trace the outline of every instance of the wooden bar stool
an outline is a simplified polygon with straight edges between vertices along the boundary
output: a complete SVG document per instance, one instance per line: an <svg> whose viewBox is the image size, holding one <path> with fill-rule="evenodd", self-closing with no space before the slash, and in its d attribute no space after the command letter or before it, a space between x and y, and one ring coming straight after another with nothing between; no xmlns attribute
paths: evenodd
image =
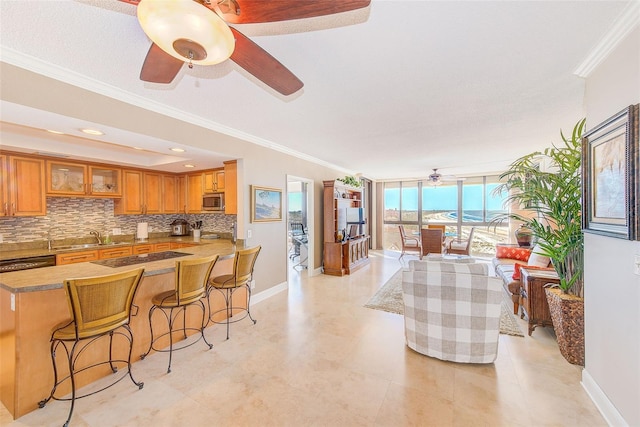
<svg viewBox="0 0 640 427"><path fill-rule="evenodd" d="M49 400L71 400L71 405L68 417L64 424L65 427L69 424L76 399L95 394L117 383L128 375L137 387L142 390L144 384L135 380L131 372L131 357L133 338L132 332L129 326L133 298L145 269L140 269L105 276L65 280L64 284L67 294L70 312L72 319L54 328L51 338L51 354L54 372L54 384L49 397L39 402L39 407L43 408ZM108 363L113 374L118 371L117 364L125 364L127 371L108 385L100 389L81 396L76 396L76 375L79 373ZM95 361L81 358L88 346L107 336L109 340L109 352L107 360ZM56 351L62 345L68 360L69 375L59 380L56 362ZM114 358L114 350L113 341L116 336L122 336L128 341L128 354L126 359ZM55 397L56 388L66 380L70 380L71 388L71 398Z"/></svg>
<svg viewBox="0 0 640 427"><path fill-rule="evenodd" d="M206 286L211 272L218 258L218 254L210 257L177 261L175 269L175 289L155 295L152 299L152 306L149 312L149 321L151 333L151 340L148 350L140 357L144 359L152 349L158 352L169 352L169 360L167 373L171 372L172 355L173 351L182 349L194 344L202 338L209 349L213 347L206 339L204 335L205 321L205 308L202 298L205 294ZM154 312L159 309L164 314L168 324L168 332L159 335L154 338L152 317ZM198 305L202 311L202 321L199 328L187 327L186 310L190 305ZM185 341L187 337L187 330L194 330L200 332L200 338L194 341L174 349L173 333L182 330ZM159 349L154 347L154 343L161 338L169 335L169 348ZM181 311L183 321L182 328L174 329L175 323ZM174 316L174 310L177 311Z"/></svg>

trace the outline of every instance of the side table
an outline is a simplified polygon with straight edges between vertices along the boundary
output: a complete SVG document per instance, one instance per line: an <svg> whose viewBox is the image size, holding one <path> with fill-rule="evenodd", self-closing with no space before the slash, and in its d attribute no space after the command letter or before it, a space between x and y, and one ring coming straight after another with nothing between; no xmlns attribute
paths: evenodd
<svg viewBox="0 0 640 427"><path fill-rule="evenodd" d="M559 283L560 280L555 271L549 270L527 270L526 267L521 267L521 280L522 284L520 302L523 311L522 312L521 318L526 315L528 320L528 335L530 336L537 326L553 326L544 288L547 283Z"/></svg>

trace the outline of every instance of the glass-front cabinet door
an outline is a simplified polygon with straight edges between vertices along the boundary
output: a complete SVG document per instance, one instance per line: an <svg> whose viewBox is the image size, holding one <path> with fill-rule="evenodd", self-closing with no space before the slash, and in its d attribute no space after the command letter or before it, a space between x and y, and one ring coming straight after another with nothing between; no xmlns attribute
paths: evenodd
<svg viewBox="0 0 640 427"><path fill-rule="evenodd" d="M89 191L91 195L108 197L121 196L122 192L121 187L121 169L108 168L93 166L89 166L90 184Z"/></svg>
<svg viewBox="0 0 640 427"><path fill-rule="evenodd" d="M87 173L87 166L80 164L68 163L53 161L47 161L47 194L72 195L77 195L79 196L87 194L87 183L86 179Z"/></svg>
<svg viewBox="0 0 640 427"><path fill-rule="evenodd" d="M113 168L47 160L46 164L47 172L47 194L51 196L79 196L102 197L120 197L122 193L121 184L121 170L117 168Z"/></svg>

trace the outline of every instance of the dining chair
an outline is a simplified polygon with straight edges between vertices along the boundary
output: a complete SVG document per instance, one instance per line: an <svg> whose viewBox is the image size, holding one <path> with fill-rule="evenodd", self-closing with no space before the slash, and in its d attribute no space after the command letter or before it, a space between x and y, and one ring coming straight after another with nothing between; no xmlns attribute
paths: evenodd
<svg viewBox="0 0 640 427"><path fill-rule="evenodd" d="M429 229L438 229L442 230L443 235L443 239L446 232L446 227L445 225L437 224L428 224L427 227Z"/></svg>
<svg viewBox="0 0 640 427"><path fill-rule="evenodd" d="M443 233L441 229L437 228L425 228L421 229L421 233L422 255L435 254L441 254L443 251Z"/></svg>
<svg viewBox="0 0 640 427"><path fill-rule="evenodd" d="M403 225L398 225L401 238L402 251L399 260L408 252L416 252L419 254L419 258L422 259L423 252L422 251L421 239L417 237L407 236Z"/></svg>
<svg viewBox="0 0 640 427"><path fill-rule="evenodd" d="M467 239L454 239L450 241L447 247L447 253L450 254L466 255L470 255L470 251L474 233L476 227L472 227L470 231L469 235Z"/></svg>

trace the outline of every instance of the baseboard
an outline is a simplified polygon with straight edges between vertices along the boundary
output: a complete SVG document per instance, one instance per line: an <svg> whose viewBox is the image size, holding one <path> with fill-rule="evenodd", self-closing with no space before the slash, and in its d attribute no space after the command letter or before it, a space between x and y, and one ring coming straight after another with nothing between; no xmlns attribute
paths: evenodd
<svg viewBox="0 0 640 427"><path fill-rule="evenodd" d="M269 298L279 293L288 289L288 282L282 282L282 283L272 287L264 291L251 295L251 303L256 304Z"/></svg>
<svg viewBox="0 0 640 427"><path fill-rule="evenodd" d="M582 379L581 384L602 415L609 426L622 427L628 427L628 424L607 397L605 393L600 388L596 382L584 368L582 371Z"/></svg>
<svg viewBox="0 0 640 427"><path fill-rule="evenodd" d="M311 276L315 276L319 275L323 273L323 271L322 267L320 267L313 270L308 274Z"/></svg>

